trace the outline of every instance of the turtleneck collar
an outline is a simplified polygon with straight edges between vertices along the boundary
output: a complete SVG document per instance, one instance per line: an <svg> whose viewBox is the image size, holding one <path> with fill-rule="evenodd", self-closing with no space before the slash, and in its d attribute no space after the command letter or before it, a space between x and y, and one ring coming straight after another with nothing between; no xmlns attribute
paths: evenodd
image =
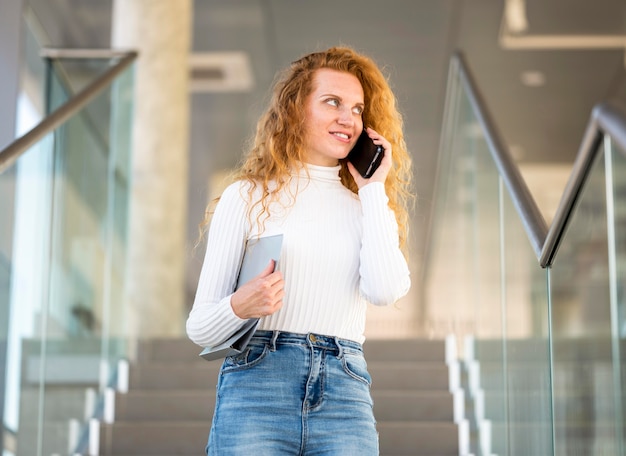
<svg viewBox="0 0 626 456"><path fill-rule="evenodd" d="M327 182L342 182L338 172L342 169L340 164L330 167L310 164L308 163L302 163L301 165L294 174L303 177L307 177L307 171L312 181Z"/></svg>

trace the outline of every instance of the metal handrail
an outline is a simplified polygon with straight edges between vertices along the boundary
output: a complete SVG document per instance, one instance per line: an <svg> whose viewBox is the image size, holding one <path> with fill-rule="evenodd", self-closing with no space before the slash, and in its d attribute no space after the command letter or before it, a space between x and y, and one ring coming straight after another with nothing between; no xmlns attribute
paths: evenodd
<svg viewBox="0 0 626 456"><path fill-rule="evenodd" d="M121 60L106 71L69 100L43 119L42 121L25 134L14 141L0 152L0 174L7 169L24 153L46 135L55 129L90 102L114 81L116 77L128 67L137 57L138 53L134 51L128 51L120 54ZM100 54L95 57L101 57ZM116 56L119 54L111 54Z"/></svg>
<svg viewBox="0 0 626 456"><path fill-rule="evenodd" d="M461 52L456 52L451 59L451 67L456 70L465 89L472 109L482 127L489 150L524 225L526 231L541 267L545 268L551 266L582 191L585 182L600 148L603 136L608 134L622 151L626 151L626 109L614 103L602 103L595 106L593 110L571 174L549 229L519 170L512 158L487 108L483 97Z"/></svg>
<svg viewBox="0 0 626 456"><path fill-rule="evenodd" d="M569 179L549 230L539 258L540 266L545 267L551 266L555 257L582 191L592 166L599 151L604 135L609 135L622 151L626 151L626 110L614 103L603 103L594 107L582 141Z"/></svg>

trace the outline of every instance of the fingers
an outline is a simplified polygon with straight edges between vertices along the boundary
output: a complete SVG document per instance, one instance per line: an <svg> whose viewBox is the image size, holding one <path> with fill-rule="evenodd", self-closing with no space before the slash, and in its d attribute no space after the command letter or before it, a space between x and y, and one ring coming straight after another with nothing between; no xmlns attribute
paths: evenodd
<svg viewBox="0 0 626 456"><path fill-rule="evenodd" d="M264 275L274 267L274 261L259 275L242 286L231 296L231 306L235 314L241 319L257 318L271 315L282 308L284 295L284 280L280 271L271 272L267 275Z"/></svg>
<svg viewBox="0 0 626 456"><path fill-rule="evenodd" d="M267 288L262 291L259 296L259 304L255 312L260 317L268 316L273 314L282 308L284 295L285 296L282 277L280 279L272 284L267 284Z"/></svg>
<svg viewBox="0 0 626 456"><path fill-rule="evenodd" d="M272 272L274 272L276 262L274 261L276 260L271 259L268 264L258 276L259 277L265 277L269 276Z"/></svg>
<svg viewBox="0 0 626 456"><path fill-rule="evenodd" d="M259 280L253 281L252 285L256 288L252 291L255 295L254 298L260 305L266 307L265 311L268 312L275 307L280 301L281 303L284 296L284 282L281 272L277 271L264 278L260 278Z"/></svg>
<svg viewBox="0 0 626 456"><path fill-rule="evenodd" d="M389 154L390 156L392 147L390 142L385 138L373 129L368 127L366 129L368 136L372 139L374 143L378 145L382 145L385 151L385 155Z"/></svg>

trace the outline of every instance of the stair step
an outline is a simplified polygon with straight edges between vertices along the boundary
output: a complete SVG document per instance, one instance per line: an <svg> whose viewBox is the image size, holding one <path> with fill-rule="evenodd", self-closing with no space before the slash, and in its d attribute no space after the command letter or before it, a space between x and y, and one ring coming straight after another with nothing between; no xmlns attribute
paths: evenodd
<svg viewBox="0 0 626 456"><path fill-rule="evenodd" d="M368 369L372 378L372 387L378 390L387 390L392 389L404 391L409 390L418 390L449 391L449 370L446 364L442 361L437 363L433 362L424 362L420 363L408 362L368 362Z"/></svg>
<svg viewBox="0 0 626 456"><path fill-rule="evenodd" d="M609 338L596 338L586 337L584 338L556 339L553 343L553 355L556 362L563 361L577 362L583 360L613 360L613 341ZM519 339L519 340L506 340L506 348L509 361L533 361L540 357L547 360L549 350L549 345L547 339ZM502 339L490 340L483 340L477 339L474 344L475 358L485 361L501 362L503 351ZM626 340L619 343L621 359L626 361Z"/></svg>
<svg viewBox="0 0 626 456"><path fill-rule="evenodd" d="M562 423L556 422L554 431L556 439L555 444L556 450L555 454L561 456L597 454L608 455L615 455L619 454L614 423L591 422L587 423ZM493 453L501 455L506 453L508 448L540 448L551 449L552 439L552 432L548 422L544 423L516 423L508 426L502 423L492 422L492 437L491 448ZM534 437L530 447L527 441L529 435Z"/></svg>
<svg viewBox="0 0 626 456"><path fill-rule="evenodd" d="M494 421L505 419L507 403L509 403L509 413L513 419L523 421L527 416L530 421L537 412L548 417L552 401L557 421L563 417L586 416L593 414L599 419L604 415L613 417L614 411L612 402L600 404L591 392L587 391L568 394L560 391L550 400L550 391L527 391L521 392L517 391L512 395L504 394L500 391L495 393L490 392L484 396L484 410L485 418Z"/></svg>
<svg viewBox="0 0 626 456"><path fill-rule="evenodd" d="M108 425L101 425L101 456L111 455L148 456L200 454L206 445L210 423L193 421L164 421L160 422L147 421L143 422L121 422ZM392 456L410 454L415 456L430 455L459 455L457 425L450 423L419 423L385 422L378 425L380 436L380 453Z"/></svg>
<svg viewBox="0 0 626 456"><path fill-rule="evenodd" d="M380 448L380 452L389 455L401 455L405 454L418 455L459 455L459 430L455 423L426 423L384 422L378 424Z"/></svg>
<svg viewBox="0 0 626 456"><path fill-rule="evenodd" d="M140 340L137 345L137 360L140 362L156 362L160 361L167 362L171 361L182 362L192 362L201 361L205 363L208 362L199 357L202 348L195 344L190 340L186 338L163 338L159 339ZM218 365L221 363L217 360L211 363Z"/></svg>
<svg viewBox="0 0 626 456"><path fill-rule="evenodd" d="M442 421L453 422L454 418L454 406L453 397L449 392L433 391L381 391L373 389L372 395L374 402L374 410L376 419L380 423L384 421L411 421L434 422Z"/></svg>
<svg viewBox="0 0 626 456"><path fill-rule="evenodd" d="M186 364L182 363L144 363L132 366L129 373L129 389L215 389L217 382L220 365L204 361L203 363Z"/></svg>
<svg viewBox="0 0 626 456"><path fill-rule="evenodd" d="M185 390L167 391L166 395L162 390L146 390L136 391L132 390L125 394L116 394L115 417L116 421L130 421L151 420L156 422L161 421L184 420L197 420L209 423L212 418L215 405L215 388L205 390Z"/></svg>
<svg viewBox="0 0 626 456"><path fill-rule="evenodd" d="M599 387L611 388L614 383L614 369L611 363L602 361L596 362L589 361L585 363L569 362L565 363L555 363L552 372L555 389L561 393L566 394L579 395ZM527 394L533 391L545 389L545 385L549 384L548 378L551 374L547 365L541 366L530 363L520 364L507 365L506 373L516 391L519 393L523 391ZM482 389L497 391L502 389L504 374L503 366L491 363L487 364L480 364L480 385ZM620 368L622 376L626 376L626 364Z"/></svg>
<svg viewBox="0 0 626 456"><path fill-rule="evenodd" d="M201 454L207 443L210 426L210 422L186 421L160 421L118 422L111 424L101 424L100 439L100 455L104 456L125 454L130 455L143 455L147 456L158 455L172 455Z"/></svg>
<svg viewBox="0 0 626 456"><path fill-rule="evenodd" d="M446 340L440 340L416 339L399 340L377 339L368 339L363 346L364 353L368 362L379 361L420 362L445 362L446 358Z"/></svg>
<svg viewBox="0 0 626 456"><path fill-rule="evenodd" d="M129 393L116 395L115 410L115 421L134 421L139 420L168 421L180 419L211 421L215 404L215 390L183 390L169 391L165 394L159 390L131 390ZM375 416L379 422L390 420L399 421L453 421L454 404L452 395L446 392L436 391L421 391L417 392L409 391L384 391L372 390L375 407Z"/></svg>
<svg viewBox="0 0 626 456"><path fill-rule="evenodd" d="M130 389L136 389L198 389L215 388L220 366L209 362L189 364L181 363L157 363L151 362L134 365L130 371ZM373 380L373 385L378 389L395 389L404 390L419 389L448 391L449 373L447 366L443 362L437 363L432 362L424 363L390 362L368 362L368 368Z"/></svg>

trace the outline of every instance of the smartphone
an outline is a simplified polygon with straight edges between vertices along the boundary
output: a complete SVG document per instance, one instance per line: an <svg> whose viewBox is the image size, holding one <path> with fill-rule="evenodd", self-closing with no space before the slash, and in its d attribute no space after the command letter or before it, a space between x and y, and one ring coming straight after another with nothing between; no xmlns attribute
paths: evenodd
<svg viewBox="0 0 626 456"><path fill-rule="evenodd" d="M379 166L384 155L384 148L380 145L376 145L368 135L365 129L364 129L361 134L352 150L348 154L347 158L355 167L362 177L367 178L371 177Z"/></svg>

